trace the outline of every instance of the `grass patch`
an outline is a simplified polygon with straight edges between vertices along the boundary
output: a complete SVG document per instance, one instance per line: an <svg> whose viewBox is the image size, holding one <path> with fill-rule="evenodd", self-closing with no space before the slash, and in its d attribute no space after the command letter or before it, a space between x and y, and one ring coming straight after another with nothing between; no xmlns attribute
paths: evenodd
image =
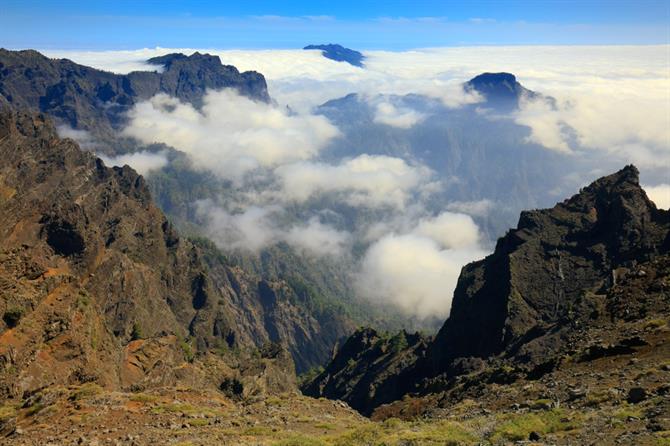
<svg viewBox="0 0 670 446"><path fill-rule="evenodd" d="M15 417L17 414L16 408L13 406L0 406L0 423L2 423L10 419Z"/></svg>
<svg viewBox="0 0 670 446"><path fill-rule="evenodd" d="M284 439L277 442L273 443L273 446L327 446L327 443L321 440L301 435L296 434Z"/></svg>
<svg viewBox="0 0 670 446"><path fill-rule="evenodd" d="M103 392L103 389L98 384L92 383L87 383L74 390L71 394L69 398L72 401L76 401L90 398L99 394Z"/></svg>
<svg viewBox="0 0 670 446"><path fill-rule="evenodd" d="M622 407L614 412L613 417L614 418L620 421L626 421L630 418L643 418L643 413L639 408L628 406L627 405Z"/></svg>
<svg viewBox="0 0 670 446"><path fill-rule="evenodd" d="M493 431L490 438L493 443L499 442L503 440L512 441L516 441L527 440L531 432L536 432L539 434L543 434L568 431L581 428L581 417L574 415L567 415L564 410L556 409L545 411L546 412L522 414L521 415L511 414L500 417L500 422Z"/></svg>
<svg viewBox="0 0 670 446"><path fill-rule="evenodd" d="M195 427L199 427L208 426L209 424L209 420L200 418L201 419L192 419L188 420L188 424Z"/></svg>
<svg viewBox="0 0 670 446"><path fill-rule="evenodd" d="M247 428L243 431L243 435L250 436L272 436L276 434L271 428L264 426L253 426Z"/></svg>
<svg viewBox="0 0 670 446"><path fill-rule="evenodd" d="M662 318L657 318L659 319L653 319L646 322L644 326L645 329L656 329L664 326L667 324L667 320Z"/></svg>
<svg viewBox="0 0 670 446"><path fill-rule="evenodd" d="M372 423L352 429L343 434L334 436L327 439L328 444L335 446L372 446L405 445L448 446L466 444L473 444L477 442L477 438L466 425L452 421L410 422L406 422L396 419L392 419L381 423Z"/></svg>
<svg viewBox="0 0 670 446"><path fill-rule="evenodd" d="M45 405L42 403L36 403L28 408L26 412L27 416L31 417L37 414L45 408Z"/></svg>
<svg viewBox="0 0 670 446"><path fill-rule="evenodd" d="M158 401L158 396L140 393L139 394L135 394L131 395L129 399L130 401L146 403L152 403Z"/></svg>

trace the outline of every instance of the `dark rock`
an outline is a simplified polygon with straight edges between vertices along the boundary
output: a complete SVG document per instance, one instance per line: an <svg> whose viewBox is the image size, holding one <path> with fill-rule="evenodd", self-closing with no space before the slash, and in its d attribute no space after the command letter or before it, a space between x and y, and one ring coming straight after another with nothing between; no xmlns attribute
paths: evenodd
<svg viewBox="0 0 670 446"><path fill-rule="evenodd" d="M501 72L502 73L483 73L473 78L465 84L465 91L474 91L482 95L486 101L486 105L497 109L508 110L518 108L520 102L523 98L532 99L539 97L536 93L523 87L517 80L513 74Z"/></svg>
<svg viewBox="0 0 670 446"><path fill-rule="evenodd" d="M530 440L528 441L537 441L541 440L541 438L540 434L534 431L532 431L529 435L528 439Z"/></svg>
<svg viewBox="0 0 670 446"><path fill-rule="evenodd" d="M189 56L181 54L171 54L150 59L149 63L164 65L162 73L152 72L133 72L126 75L120 75L80 65L66 59L50 59L33 50L15 51L0 49L0 106L9 106L17 110L30 110L48 113L58 121L76 129L89 131L101 142L117 141L117 133L126 123L126 113L137 102L146 100L159 93L164 93L200 108L205 92L210 89L234 88L243 95L255 100L269 102L266 82L261 74L254 72L240 73L234 66L222 65L218 56L196 53ZM112 146L105 148L112 151L118 148Z"/></svg>
<svg viewBox="0 0 670 446"><path fill-rule="evenodd" d="M647 393L645 389L641 387L634 387L629 390L627 397L627 402L632 404L636 404L646 399L647 397Z"/></svg>
<svg viewBox="0 0 670 446"><path fill-rule="evenodd" d="M365 57L359 52L342 46L338 44L325 44L321 45L309 45L303 48L305 50L322 50L323 56L329 59L342 62L345 62L358 67L363 67L363 61Z"/></svg>

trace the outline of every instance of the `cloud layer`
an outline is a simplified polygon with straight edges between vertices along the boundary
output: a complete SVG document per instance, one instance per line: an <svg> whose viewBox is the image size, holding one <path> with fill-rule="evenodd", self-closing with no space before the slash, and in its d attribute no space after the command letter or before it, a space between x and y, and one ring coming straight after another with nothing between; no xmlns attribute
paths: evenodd
<svg viewBox="0 0 670 446"><path fill-rule="evenodd" d="M445 212L433 218L422 219L416 227L404 234L393 233L386 235L372 245L363 258L357 281L358 290L363 294L379 301L390 301L408 313L423 319L438 318L442 319L448 316L450 310L453 291L463 265L484 256L485 252L479 245L479 232L477 226L469 216Z"/></svg>
<svg viewBox="0 0 670 446"><path fill-rule="evenodd" d="M275 172L281 184L283 194L287 199L302 202L319 193L342 193L342 200L354 206L379 206L388 205L403 208L412 191L418 188L430 175L430 171L424 167L411 166L402 159L386 156L364 154L352 159L344 160L336 164L329 164L321 162L303 162L288 164L278 167Z"/></svg>
<svg viewBox="0 0 670 446"><path fill-rule="evenodd" d="M341 132L323 117L310 114L315 106L350 93L358 93L371 105L374 123L395 127L394 132L413 128L431 117L428 110L416 110L392 98L411 93L433 97L449 108L476 103L483 99L462 89L462 83L482 72L513 72L525 87L555 98L555 107L540 101L523 101L519 112L506 116L485 115L492 119L507 119L528 128L528 141L560 154L576 167L572 179L566 177L566 185L575 188L601 174L606 166L635 162L645 172L649 185L644 188L660 208L670 207L670 185L666 184L670 163L670 79L668 75L668 45L646 46L453 47L420 49L400 52L366 51L365 69L326 59L317 51L287 50L198 50L219 55L223 63L265 74L275 106L256 103L229 91L208 93L202 111L162 95L140 104L132 111L126 133L145 143L163 142L189 154L196 167L215 172L220 178L234 180L237 193L236 200L204 201L197 205L208 234L224 249L261 249L276 243L287 243L309 256L345 255L357 244L366 248L359 263L355 263L357 288L361 295L395 304L417 317L447 316L454 287L462 264L484 256L480 232L471 217L488 218L498 204L485 198L474 201L453 201L445 205L446 212L437 215L427 211L421 195L435 185L431 171L414 160L366 154L366 147L357 147L357 157L327 161L320 156ZM330 209L314 209L299 222L287 220L288 210L307 205L326 195L330 202L386 213L376 221L347 232L322 216ZM76 61L117 72L147 68L146 58L175 51L191 53L194 49L154 49L131 51L69 53L64 55ZM112 163L126 163L145 171L162 166L160 154L138 153L132 158L108 160ZM70 134L80 140L87 135Z"/></svg>
<svg viewBox="0 0 670 446"><path fill-rule="evenodd" d="M251 100L230 89L211 91L204 98L204 104L201 111L161 93L148 101L137 104L129 113L130 122L123 133L144 143L162 142L191 155L197 167L211 170L226 179L241 180L245 173L261 167L270 167L283 163L312 158L331 139L338 135L338 130L322 116L302 115L289 115L284 109Z"/></svg>

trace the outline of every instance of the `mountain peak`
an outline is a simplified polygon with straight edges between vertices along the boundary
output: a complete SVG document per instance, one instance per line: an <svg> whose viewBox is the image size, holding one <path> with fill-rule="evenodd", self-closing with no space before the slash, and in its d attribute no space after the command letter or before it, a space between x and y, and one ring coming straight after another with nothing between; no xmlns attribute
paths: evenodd
<svg viewBox="0 0 670 446"><path fill-rule="evenodd" d="M475 91L483 96L488 104L497 108L516 108L520 99L524 96L534 97L537 94L522 86L517 80L514 74L503 72L493 73L487 72L474 77L465 84L466 91Z"/></svg>
<svg viewBox="0 0 670 446"><path fill-rule="evenodd" d="M322 44L318 45L308 45L303 48L305 50L322 50L323 57L340 62L346 62L354 66L363 67L363 61L365 57L363 54L358 51L347 48L337 44Z"/></svg>

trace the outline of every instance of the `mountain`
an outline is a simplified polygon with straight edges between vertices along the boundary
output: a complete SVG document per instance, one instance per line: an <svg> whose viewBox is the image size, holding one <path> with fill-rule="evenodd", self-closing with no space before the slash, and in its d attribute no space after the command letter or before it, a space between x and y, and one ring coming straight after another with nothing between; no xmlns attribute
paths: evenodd
<svg viewBox="0 0 670 446"><path fill-rule="evenodd" d="M512 110L518 108L520 99L535 99L540 96L536 93L527 89L521 85L513 74L501 72L502 73L484 73L477 76L465 83L464 87L466 91L473 91L478 93L483 96L487 105L499 110Z"/></svg>
<svg viewBox="0 0 670 446"><path fill-rule="evenodd" d="M309 45L302 48L305 50L321 50L324 57L335 61L348 63L351 65L359 67L363 67L363 61L366 57L358 51L346 48L338 44L321 44L319 45Z"/></svg>
<svg viewBox="0 0 670 446"><path fill-rule="evenodd" d="M33 110L47 113L58 123L91 132L96 142L96 151L114 154L139 150L137 143L118 136L125 123L125 113L137 102L163 92L199 107L206 90L230 87L236 88L243 94L258 101L269 102L267 87L263 75L253 72L239 73L235 67L222 65L218 57L197 53L187 56L183 54L169 54L149 59L146 63L161 67L161 72L134 72L127 75L118 75L79 65L68 60L50 59L34 51L14 51L0 50L0 101L16 110ZM225 256L212 244L200 239L199 248L212 272L205 284L209 287L239 294L227 302L225 312L236 315L231 319L243 320L246 333L230 335L246 345L260 345L269 340L286 344L293 355L298 372L303 372L327 360L334 344L351 333L358 319L362 323L372 323L375 311L368 305L358 305L348 298L341 272L333 268L323 272L295 253L279 248L265 254L262 262L250 257L240 258L229 253ZM143 181L143 193L149 196L149 190L173 223L183 229L196 238L203 236L193 215L192 203L198 199L229 193L229 186L188 167L178 167L190 164L182 162L148 178L148 185ZM177 151L171 150L171 157L182 159ZM236 290L237 283L244 284Z"/></svg>
<svg viewBox="0 0 670 446"><path fill-rule="evenodd" d="M666 324L670 315L668 288L670 277L670 212L656 208L640 186L638 169L628 166L618 172L598 180L553 208L522 212L517 227L498 240L492 255L463 267L455 292L450 316L434 339L403 333L393 336L362 329L347 340L321 374L302 387L307 395L341 399L374 418L428 415L472 397L489 410L509 410L510 405L532 399L569 403L572 408L609 402L609 397L594 403L596 396L615 386L620 395L630 394L663 395L668 389L662 387L664 364L670 356ZM667 407L658 400L658 405L651 400L649 410L668 414ZM650 372L642 379L639 372L644 368Z"/></svg>
<svg viewBox="0 0 670 446"><path fill-rule="evenodd" d="M43 116L4 110L0 115L0 214L4 215L0 236L0 346L2 395L19 395L47 385L94 381L111 389L173 384L185 380L216 388L227 375L216 368L232 372L223 359L237 351L251 352L275 342L290 350L303 370L319 360L341 336L353 329L336 309L319 308L323 323L318 321L303 303L305 290L282 279L267 280L229 264L207 240L194 243L180 236L153 202L144 179L130 168L108 168L89 152L82 152L73 140L59 138L51 121ZM279 349L263 360L275 358L283 372L276 380L280 388L289 388L294 375L292 360ZM204 372L204 362L214 363L212 371Z"/></svg>
<svg viewBox="0 0 670 446"><path fill-rule="evenodd" d="M8 104L17 109L44 112L55 118L58 124L65 124L74 129L90 131L100 142L115 141L126 122L125 113L140 101L146 100L159 93L164 93L199 107L207 89L236 88L241 94L260 101L270 102L265 79L261 74L253 72L240 73L234 66L222 65L218 56L196 53L189 56L172 54L150 59L148 63L161 67L161 72L141 71L121 75L103 71L77 64L67 59L49 59L35 50L13 51L0 49L0 94Z"/></svg>
<svg viewBox="0 0 670 446"><path fill-rule="evenodd" d="M522 209L547 206L556 200L556 194L575 186L565 180L574 177L575 173L593 169L583 165L584 161L547 149L531 141L529 128L517 123L512 112L516 108L521 97L533 94L516 82L511 84L512 75L494 75L494 80L483 84L481 75L464 84L463 89L473 88L483 96L484 101L455 107L445 105L441 100L415 94L372 97L354 94L329 101L318 107L315 112L325 116L341 130L342 135L322 153L323 158L331 162L360 155L363 148L367 154L390 156L400 158L411 164L425 165L433 171L435 180L441 182L442 188L432 196L428 204L433 212L442 212L453 202L458 209L458 204L479 202L487 204L490 212L477 212L471 215L491 243L513 224ZM390 107L400 116L416 116L411 125L396 125L391 121L385 121L380 110ZM508 91L508 95L486 97L487 91ZM535 94L537 100L547 99Z"/></svg>

